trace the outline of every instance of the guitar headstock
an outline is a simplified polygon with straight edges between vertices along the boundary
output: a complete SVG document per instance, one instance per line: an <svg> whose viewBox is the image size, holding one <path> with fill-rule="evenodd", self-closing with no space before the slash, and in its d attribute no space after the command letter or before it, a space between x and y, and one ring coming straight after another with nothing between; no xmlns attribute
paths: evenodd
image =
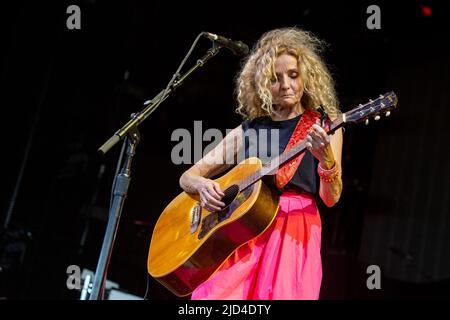
<svg viewBox="0 0 450 320"><path fill-rule="evenodd" d="M381 114L390 115L390 111L396 107L397 103L397 97L393 91L392 91L380 96L374 100L370 100L366 104L360 105L356 108L349 111L345 113L343 119L345 123L357 123L365 120L367 125L369 118L373 117L375 120L379 120Z"/></svg>

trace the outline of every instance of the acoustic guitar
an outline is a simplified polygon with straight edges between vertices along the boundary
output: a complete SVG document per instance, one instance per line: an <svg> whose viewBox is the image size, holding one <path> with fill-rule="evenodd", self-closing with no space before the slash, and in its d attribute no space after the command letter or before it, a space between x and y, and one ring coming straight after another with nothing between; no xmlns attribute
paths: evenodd
<svg viewBox="0 0 450 320"><path fill-rule="evenodd" d="M300 142L294 147L263 164L259 158L251 157L238 164L227 173L216 180L225 194L221 201L226 205L219 211L211 212L201 207L198 194L181 193L169 203L160 216L154 228L149 250L147 266L148 273L176 295L181 297L188 295L198 286L210 277L237 248L264 232L275 218L278 209L279 193L266 185L261 179L263 176L276 174L278 167L306 150L305 142ZM383 112L388 116L397 103L397 97L392 91L376 99L340 115L331 124L327 133L331 134L346 124L368 121L371 116L378 120Z"/></svg>

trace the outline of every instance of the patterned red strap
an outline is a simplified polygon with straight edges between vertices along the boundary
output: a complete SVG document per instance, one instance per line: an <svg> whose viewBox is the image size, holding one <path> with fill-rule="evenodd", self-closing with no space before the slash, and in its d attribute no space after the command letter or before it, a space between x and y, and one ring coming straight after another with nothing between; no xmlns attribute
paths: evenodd
<svg viewBox="0 0 450 320"><path fill-rule="evenodd" d="M296 145L305 139L311 126L318 120L320 119L320 113L313 111L309 110L305 110L302 115L296 127L293 132L284 152L289 150ZM279 189L281 189L291 180L299 165L302 160L305 153L304 152L296 157L284 163L278 170L276 176L276 184Z"/></svg>

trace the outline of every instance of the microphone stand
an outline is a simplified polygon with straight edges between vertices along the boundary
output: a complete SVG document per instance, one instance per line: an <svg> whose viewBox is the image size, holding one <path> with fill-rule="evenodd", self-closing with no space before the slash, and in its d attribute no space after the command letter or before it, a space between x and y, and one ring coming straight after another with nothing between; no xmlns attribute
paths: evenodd
<svg viewBox="0 0 450 320"><path fill-rule="evenodd" d="M108 223L104 238L103 243L94 278L89 300L103 300L104 298L106 275L112 252L114 242L118 228L121 213L127 193L131 177L131 162L140 139L138 127L176 88L180 86L189 75L204 64L218 53L221 46L217 45L213 42L213 47L208 50L207 54L198 60L196 64L183 75L179 75L178 70L174 75L168 86L152 99L144 103L145 108L141 112L132 115L132 119L129 121L98 149L99 153L104 154L108 151L121 140L124 140L123 149L126 145L125 161L119 173L115 176L113 184L113 200L110 208ZM190 53L195 45L195 44L203 33L201 33L197 38L192 47ZM122 161L122 151L118 164L118 168ZM187 56L178 69L179 71L186 60L187 60Z"/></svg>

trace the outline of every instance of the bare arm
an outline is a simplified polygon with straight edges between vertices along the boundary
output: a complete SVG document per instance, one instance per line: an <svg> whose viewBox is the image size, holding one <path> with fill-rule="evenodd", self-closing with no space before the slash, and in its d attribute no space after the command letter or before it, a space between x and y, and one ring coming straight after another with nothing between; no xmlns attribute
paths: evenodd
<svg viewBox="0 0 450 320"><path fill-rule="evenodd" d="M315 124L312 128L311 132L306 139L308 148L319 161L319 166L326 170L337 169L338 173L337 177L328 182L324 179L320 179L320 185L319 194L321 198L328 207L332 207L336 203L337 203L341 195L343 186L342 181L342 170L341 166L342 156L342 150L343 138L342 129L337 130L333 135L329 136L326 133L321 127Z"/></svg>
<svg viewBox="0 0 450 320"><path fill-rule="evenodd" d="M238 126L226 135L224 139L219 144L196 163L182 174L179 181L181 188L188 193L197 193L200 195L201 205L211 211L218 210L224 205L220 200L224 195L218 183L209 178L222 172L236 164L237 155L241 152L242 144L242 127Z"/></svg>
<svg viewBox="0 0 450 320"><path fill-rule="evenodd" d="M338 129L334 135L330 136L330 142L329 146L331 147L330 158L329 160L319 164L322 168L327 170L332 169L333 165L336 166L339 172L338 176L334 181L328 182L322 179L320 181L320 185L319 194L321 198L328 207L332 207L340 198L342 191L343 186L342 181L342 169L341 165L342 155L342 148L343 140L342 129Z"/></svg>

